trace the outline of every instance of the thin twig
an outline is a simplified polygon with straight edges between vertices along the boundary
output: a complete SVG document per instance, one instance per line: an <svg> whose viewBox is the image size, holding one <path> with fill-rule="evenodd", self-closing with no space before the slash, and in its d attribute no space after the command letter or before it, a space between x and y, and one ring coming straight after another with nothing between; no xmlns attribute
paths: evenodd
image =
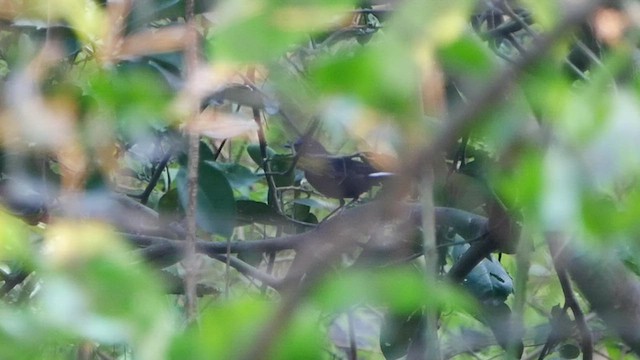
<svg viewBox="0 0 640 360"><path fill-rule="evenodd" d="M422 217L421 221L422 233L422 241L423 253L425 261L425 274L426 278L430 283L435 284L438 278L439 258L437 249L436 230L436 222L435 209L433 195L433 186L434 176L432 168L428 168L423 182L421 195L422 201ZM419 344L424 344L425 348L418 352L428 360L435 359L441 359L440 346L438 339L437 325L439 314L438 309L432 306L426 308L424 312L425 321L424 338Z"/></svg>
<svg viewBox="0 0 640 360"><path fill-rule="evenodd" d="M576 299L568 274L566 266L560 258L559 253L564 245L561 237L550 233L547 237L547 241L556 271L565 299L565 307L571 308L581 339L581 348L583 356L583 360L589 360L593 359L593 341L591 332L586 322L585 317Z"/></svg>
<svg viewBox="0 0 640 360"><path fill-rule="evenodd" d="M160 161L156 166L154 170L155 170L147 186L143 192L140 196L140 202L146 205L153 190L157 184L169 161L172 155L172 150L168 150L164 155Z"/></svg>
<svg viewBox="0 0 640 360"><path fill-rule="evenodd" d="M265 273L237 258L237 257L222 255L214 254L210 254L211 257L215 259L225 263L234 268L240 273L248 277L253 278L259 280L262 284L270 287L279 291L281 282L277 279L269 274Z"/></svg>
<svg viewBox="0 0 640 360"><path fill-rule="evenodd" d="M357 360L357 346L355 330L353 312L352 314L353 309L347 309L347 317L349 341L349 360Z"/></svg>
<svg viewBox="0 0 640 360"><path fill-rule="evenodd" d="M225 299L229 300L229 296L231 284L230 274L231 262L231 239L229 236L226 241L227 246L225 266L225 287L224 291Z"/></svg>
<svg viewBox="0 0 640 360"><path fill-rule="evenodd" d="M197 321L197 290L196 257L196 244L197 240L196 235L197 228L196 223L196 213L198 185L199 143L199 135L195 131L188 134L188 166L187 170L188 192L188 205L186 211L186 226L187 234L185 244L185 258L184 263L186 272L184 277L185 285L186 309L187 321L191 323ZM186 60L186 66L188 82L194 79L197 65L198 47L198 36L194 16L194 0L186 0L187 41L185 54ZM188 124L194 123L199 109L198 99L193 99L189 112Z"/></svg>
<svg viewBox="0 0 640 360"><path fill-rule="evenodd" d="M273 251L268 253L268 259L267 263L266 272L268 275L272 275L275 262L276 258L276 252ZM263 284L263 287L261 288L261 292L263 295L266 291L266 284Z"/></svg>
<svg viewBox="0 0 640 360"><path fill-rule="evenodd" d="M223 139L220 144L216 149L216 151L213 158L213 161L217 161L220 155L225 144L227 143L228 139Z"/></svg>

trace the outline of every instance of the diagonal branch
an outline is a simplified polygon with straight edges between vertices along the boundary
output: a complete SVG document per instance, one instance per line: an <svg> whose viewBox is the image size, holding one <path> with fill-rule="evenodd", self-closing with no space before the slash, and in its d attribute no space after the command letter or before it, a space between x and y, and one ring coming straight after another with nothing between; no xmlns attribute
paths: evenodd
<svg viewBox="0 0 640 360"><path fill-rule="evenodd" d="M565 298L565 306L571 309L573 313L581 339L581 348L584 360L589 360L593 359L593 341L592 336L584 315L575 297L566 266L560 259L559 254L564 244L561 237L550 234L547 237L547 241L560 284Z"/></svg>
<svg viewBox="0 0 640 360"><path fill-rule="evenodd" d="M595 312L602 318L609 328L619 336L631 349L636 355L640 355L640 281L628 271L620 261L613 257L602 253L596 258L578 250L573 245L565 245L555 249L557 261L563 264L571 277L580 290L583 296L590 304Z"/></svg>

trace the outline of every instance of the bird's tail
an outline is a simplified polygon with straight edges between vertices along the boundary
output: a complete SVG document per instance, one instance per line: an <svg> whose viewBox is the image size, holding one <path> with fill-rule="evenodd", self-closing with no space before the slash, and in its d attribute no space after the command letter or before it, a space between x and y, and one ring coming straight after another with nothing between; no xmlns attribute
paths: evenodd
<svg viewBox="0 0 640 360"><path fill-rule="evenodd" d="M393 177L397 174L389 172L375 172L370 174L369 173L368 177L374 179L383 179Z"/></svg>
<svg viewBox="0 0 640 360"><path fill-rule="evenodd" d="M372 183L380 185L382 182L388 179L396 176L396 174L395 173L387 172L375 172L368 175L367 176L370 180Z"/></svg>

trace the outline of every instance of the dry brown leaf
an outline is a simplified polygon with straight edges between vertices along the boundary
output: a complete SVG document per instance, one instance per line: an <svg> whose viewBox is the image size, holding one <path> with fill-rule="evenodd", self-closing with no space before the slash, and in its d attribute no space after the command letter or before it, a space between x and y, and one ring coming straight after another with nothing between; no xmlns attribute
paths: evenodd
<svg viewBox="0 0 640 360"><path fill-rule="evenodd" d="M596 12L594 20L594 27L597 38L610 45L618 44L621 40L630 24L630 19L620 11L612 9L601 9Z"/></svg>
<svg viewBox="0 0 640 360"><path fill-rule="evenodd" d="M237 115L220 113L213 110L207 109L199 115L195 122L189 125L189 130L195 132L200 135L215 139L225 139L239 136L255 134L258 127L253 119L247 119Z"/></svg>
<svg viewBox="0 0 640 360"><path fill-rule="evenodd" d="M187 28L183 25L177 25L158 29L154 29L141 32L128 36L124 39L121 47L119 56L122 58L134 57L152 54L171 52L182 50L186 44Z"/></svg>

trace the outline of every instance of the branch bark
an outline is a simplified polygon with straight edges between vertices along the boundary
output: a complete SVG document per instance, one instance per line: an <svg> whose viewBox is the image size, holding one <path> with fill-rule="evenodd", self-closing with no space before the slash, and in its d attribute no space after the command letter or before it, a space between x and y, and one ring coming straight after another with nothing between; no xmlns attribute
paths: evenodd
<svg viewBox="0 0 640 360"><path fill-rule="evenodd" d="M185 254L184 265L186 273L184 278L185 284L186 306L186 313L188 322L193 322L197 321L197 305L196 244L197 240L196 235L196 215L198 183L199 145L199 136L197 132L193 131L188 133L188 160L187 171L188 193L188 205L186 211L187 234L185 245ZM195 75L197 65L198 43L198 36L194 19L194 0L186 0L187 39L186 49L185 53L186 61L187 79L192 80ZM189 110L188 124L194 123L199 109L199 101L196 99L192 99Z"/></svg>
<svg viewBox="0 0 640 360"><path fill-rule="evenodd" d="M597 258L592 255L578 250L572 245L565 245L557 249L556 260L564 265L587 301L591 304L593 310L602 318L609 328L619 336L631 349L635 354L640 355L640 280L629 272L614 256L600 253Z"/></svg>
<svg viewBox="0 0 640 360"><path fill-rule="evenodd" d="M592 336L584 315L575 297L572 286L570 281L565 263L560 261L559 254L566 244L563 240L561 235L557 234L548 234L547 241L557 274L565 299L565 307L571 308L581 339L581 348L583 356L583 360L589 360L593 359L593 341Z"/></svg>

